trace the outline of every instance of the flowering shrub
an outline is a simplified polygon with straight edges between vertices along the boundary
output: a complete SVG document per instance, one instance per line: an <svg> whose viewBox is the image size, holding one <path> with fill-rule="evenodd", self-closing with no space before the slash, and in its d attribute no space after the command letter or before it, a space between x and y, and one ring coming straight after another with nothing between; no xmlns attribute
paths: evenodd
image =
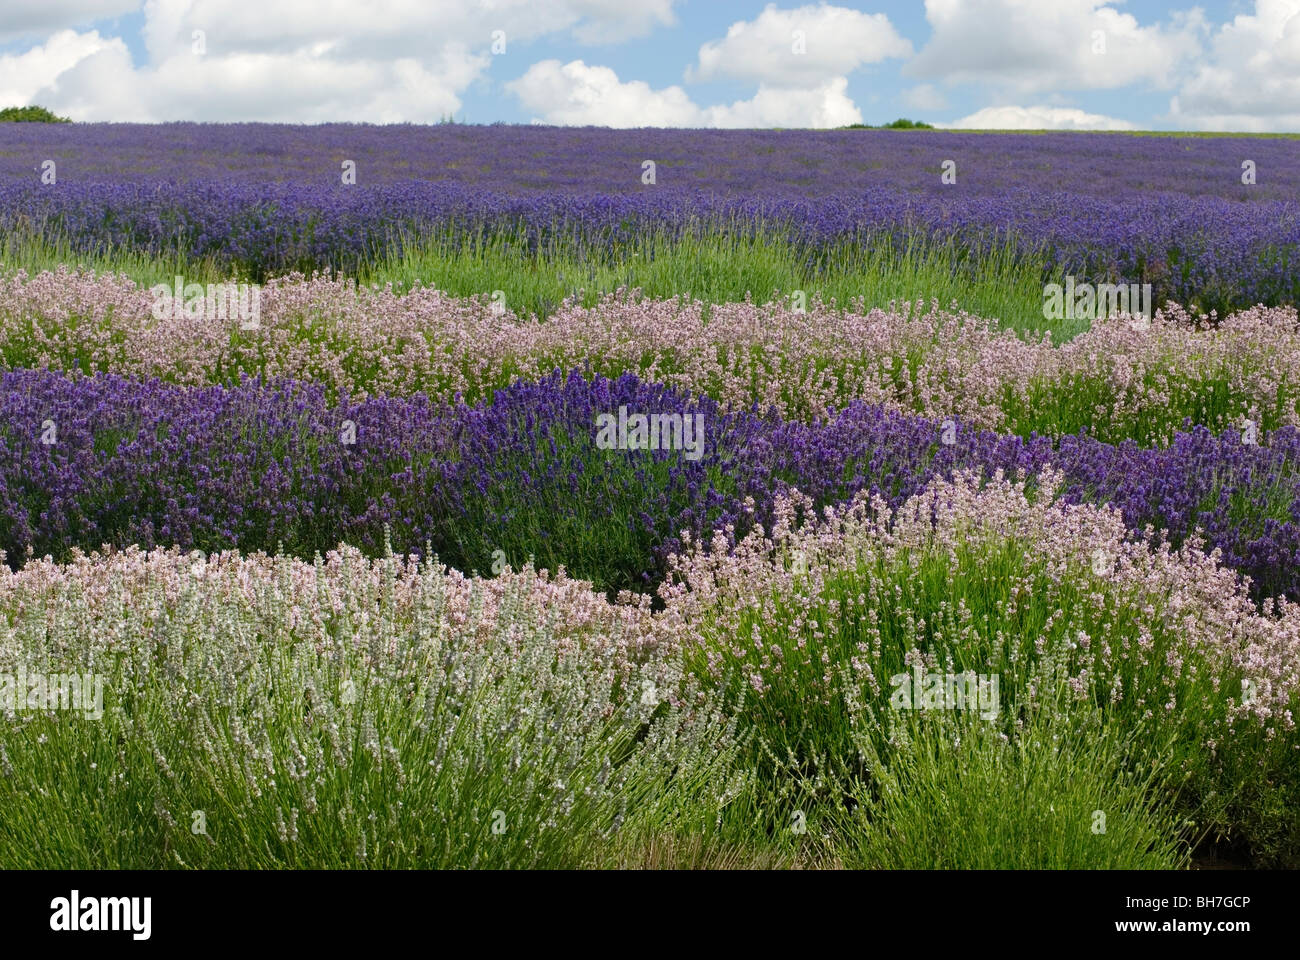
<svg viewBox="0 0 1300 960"><path fill-rule="evenodd" d="M1029 715L1014 739L975 716L956 713L895 712L884 719L890 731L888 751L882 751L866 733L856 737L870 775L851 792L862 804L833 817L847 866L868 869L1178 869L1187 867L1189 824L1174 809L1158 752L1105 726L1097 712L1077 703L1050 705ZM1156 762L1134 768L1129 763L1135 747Z"/></svg>
<svg viewBox="0 0 1300 960"><path fill-rule="evenodd" d="M650 836L700 835L747 786L729 721L683 682L679 663L658 646L647 605L612 605L581 583L526 570L487 581L389 555L373 561L348 547L310 563L279 557L132 550L59 564L33 560L20 573L0 572L0 673L90 669L104 676L104 712L99 722L20 708L0 714L0 804L8 828L0 839L0 862L7 867L577 867ZM83 802L54 802L49 789L56 783Z"/></svg>
<svg viewBox="0 0 1300 960"><path fill-rule="evenodd" d="M785 418L809 421L855 401L1016 433L1071 434L1086 428L1098 439L1165 443L1186 420L1218 431L1250 419L1261 430L1300 425L1300 329L1294 308L1250 309L1209 326L1178 310L1157 313L1144 330L1131 317L1102 321L1064 345L1025 340L987 320L922 304L902 304L895 311L844 309L812 301L804 314L784 305L682 303L639 299L630 292L609 296L590 309L569 302L544 322L496 311L486 298L457 298L423 287L402 295L319 278L285 277L262 288L259 329L241 331L239 322L152 317L152 293L126 279L62 271L0 278L0 357L6 366L106 372L195 386L238 383L241 376L312 380L333 397L424 393L439 400L478 402L518 379L535 380L556 370L580 368L612 378L627 374L713 398L730 409L774 407Z"/></svg>
<svg viewBox="0 0 1300 960"><path fill-rule="evenodd" d="M1037 799L1060 797L1055 777L1084 799L1104 768L1136 778L1107 810L1136 818L1105 847L1079 846L1058 830L1060 850L1082 865L1143 863L1155 828L1161 857L1173 855L1171 802L1201 828L1247 839L1260 861L1294 862L1300 841L1285 813L1300 796L1294 765L1300 665L1300 607L1283 600L1256 607L1235 575L1191 543L1178 550L1134 539L1113 510L1054 500L1061 477L1047 473L1037 497L1005 478L937 480L893 511L878 498L817 512L797 494L777 499L772 529L756 528L733 549L689 541L653 613L647 596L611 603L584 583L527 569L483 580L431 562L340 548L309 563L289 557L138 549L0 569L0 675L93 671L105 680L101 721L20 706L0 713L0 805L13 829L0 836L0 863L34 866L51 849L69 866L568 866L633 860L681 835L779 844L764 824L788 825L789 810L771 774L797 785L816 772L817 842L833 860L856 863L914 822L882 792L891 778L948 777L944 763L908 769L899 734L903 707L933 711L919 687L899 701L900 674L996 676L995 695L962 714L1024 748ZM1074 719L1099 710L1101 730L1072 729L1073 761L1032 752L1037 720L1056 709ZM48 783L74 784L85 805L51 803ZM1024 826L1010 814L989 824L990 838ZM1001 748L989 741L972 761L994 763ZM861 807L881 812L866 843ZM974 863L1002 848L972 840ZM1148 761L1160 777L1142 780Z"/></svg>
<svg viewBox="0 0 1300 960"><path fill-rule="evenodd" d="M664 629L686 652L697 673L746 697L740 716L776 759L789 757L799 770L820 767L849 781L866 774L864 736L885 752L888 715L900 709L962 709L977 713L1009 736L1062 689L1078 704L1100 706L1110 725L1134 738L1135 762L1174 746L1173 768L1195 802L1220 803L1219 793L1242 789L1224 772L1249 755L1279 796L1294 799L1300 787L1293 771L1298 741L1294 713L1300 705L1300 605L1278 600L1259 610L1233 575L1191 542L1176 550L1134 538L1113 509L1064 504L1053 497L1061 477L1047 473L1038 497L1027 496L1024 483L996 477L984 487L967 474L936 481L896 509L861 495L844 508L818 511L807 497L780 498L771 530L755 528L733 551L722 538L695 545L675 561L672 579L662 587ZM957 678L981 677L978 701L931 695L930 677ZM1283 845L1294 855L1300 840L1291 829Z"/></svg>

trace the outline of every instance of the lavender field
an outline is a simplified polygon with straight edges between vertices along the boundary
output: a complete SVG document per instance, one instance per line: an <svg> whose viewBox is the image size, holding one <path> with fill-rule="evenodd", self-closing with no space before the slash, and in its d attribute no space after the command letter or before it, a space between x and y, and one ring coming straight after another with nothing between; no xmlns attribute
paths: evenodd
<svg viewBox="0 0 1300 960"><path fill-rule="evenodd" d="M178 124L73 126L26 123L0 143L0 228L68 246L76 255L124 249L216 263L259 280L287 270L357 270L446 236L459 248L498 234L526 250L572 250L585 259L616 261L640 241L719 231L790 245L815 280L848 247L955 249L953 268L979 273L997 252L1031 259L1047 281L1070 274L1095 283L1151 283L1155 299L1221 311L1296 301L1300 234L1300 140L1255 138L1121 137L1099 134L997 135L919 131L626 131L517 127ZM53 160L56 185L32 174ZM653 183L644 182L646 160L654 165ZM1248 160L1254 172L1248 185L1241 171ZM944 161L952 161L951 183L943 179Z"/></svg>
<svg viewBox="0 0 1300 960"><path fill-rule="evenodd" d="M0 123L0 823L0 866L28 868L1185 868L1217 858L1242 867L1300 866L1300 200L1300 141L1288 138L972 133L925 130L620 130L547 126ZM49 782L80 801L53 803Z"/></svg>

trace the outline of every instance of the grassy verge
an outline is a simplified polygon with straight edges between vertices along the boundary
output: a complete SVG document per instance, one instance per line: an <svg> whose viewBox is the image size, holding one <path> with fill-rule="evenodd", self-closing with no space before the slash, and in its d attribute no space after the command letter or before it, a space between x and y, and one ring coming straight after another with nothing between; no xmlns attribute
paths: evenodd
<svg viewBox="0 0 1300 960"><path fill-rule="evenodd" d="M530 251L498 234L466 245L436 237L361 271L362 282L408 288L418 283L466 296L501 293L514 312L549 317L568 296L594 307L601 295L621 288L640 288L646 298L699 300L707 304L785 301L796 291L844 306L861 299L867 308L884 307L895 301L938 300L981 316L998 318L1003 326L1022 331L1043 329L1041 264L1003 247L975 260L956 244L894 246L887 238L872 246L844 244L812 256L782 238L709 232L672 238L662 235L643 238L629 248L595 258L569 247ZM1052 321L1053 338L1060 341L1086 329L1086 321Z"/></svg>
<svg viewBox="0 0 1300 960"><path fill-rule="evenodd" d="M706 304L790 301L799 290L809 304L818 297L845 306L861 300L867 308L886 307L892 302L936 300L982 317L997 318L1003 326L1021 332L1049 329L1058 343L1088 328L1088 321L1043 319L1043 263L1003 245L975 258L956 242L898 247L886 237L871 245L845 244L812 252L773 232L748 235L723 230L651 235L599 251L577 242L557 242L539 249L505 233L430 236L362 265L355 276L362 284L408 290L419 284L462 296L495 296L514 314L550 318L568 297L593 307L602 296L622 288L640 288L644 298L698 300ZM129 249L104 250L92 255L75 252L70 243L9 234L0 244L0 270L35 273L68 264L127 276L145 286L171 283L176 274L198 284L231 280L229 268L210 260L194 262L180 252L156 259Z"/></svg>

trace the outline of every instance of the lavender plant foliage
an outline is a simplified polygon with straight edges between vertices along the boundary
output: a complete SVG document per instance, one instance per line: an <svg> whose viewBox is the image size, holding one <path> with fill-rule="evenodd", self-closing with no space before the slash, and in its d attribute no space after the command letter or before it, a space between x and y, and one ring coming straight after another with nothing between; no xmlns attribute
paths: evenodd
<svg viewBox="0 0 1300 960"><path fill-rule="evenodd" d="M1249 304L1295 302L1300 275L1295 266L1300 234L1300 144L1290 139L1139 137L1109 134L992 135L923 131L625 131L496 126L54 125L29 124L0 132L0 231L33 230L65 238L82 250L122 246L224 260L257 278L290 269L353 268L363 260L439 231L463 239L501 230L529 245L573 242L597 255L658 229L774 230L808 246L811 261L826 244L957 240L975 262L988 248L1008 244L1046 255L1051 280L1070 274L1094 280L1152 283L1155 297L1222 309ZM57 184L40 184L37 170L46 157L59 163ZM957 184L941 185L939 173L944 159L957 162ZM341 184L341 159L357 162L357 184ZM645 158L658 164L655 186L640 183ZM1242 160L1257 164L1258 183L1241 184Z"/></svg>
<svg viewBox="0 0 1300 960"><path fill-rule="evenodd" d="M1112 503L1135 531L1151 525L1177 544L1199 528L1228 564L1252 577L1257 595L1300 596L1300 430L1281 429L1250 445L1231 430L1218 438L1202 427L1181 432L1167 449L1109 444L1079 434L1060 440L997 434L852 404L827 421L802 424L754 409L725 413L712 401L624 375L614 380L559 372L536 383L517 383L480 405L435 404L423 396L328 403L320 387L294 382L191 389L102 375L90 378L21 369L0 376L0 546L15 565L31 550L63 559L74 547L178 544L185 548L283 549L307 557L346 541L378 554L389 536L398 553L433 553L460 569L488 572L496 562L560 566L609 590L654 588L685 531L697 539L722 529L741 537L755 522L771 524L774 496L794 486L822 504L840 502L865 489L896 505L936 477L960 469L1036 473L1051 464L1064 471L1067 500ZM704 439L698 460L682 449L605 449L597 445L597 417L627 411L703 417Z"/></svg>

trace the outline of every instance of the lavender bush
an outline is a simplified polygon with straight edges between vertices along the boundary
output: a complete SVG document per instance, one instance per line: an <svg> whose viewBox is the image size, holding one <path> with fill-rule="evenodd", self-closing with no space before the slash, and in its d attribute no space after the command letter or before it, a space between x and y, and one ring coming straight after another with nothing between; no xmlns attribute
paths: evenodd
<svg viewBox="0 0 1300 960"><path fill-rule="evenodd" d="M935 478L962 469L1035 475L1051 464L1064 472L1063 499L1113 503L1133 530L1163 529L1177 545L1200 528L1226 562L1253 578L1257 594L1300 596L1300 431L1284 427L1250 444L1230 430L1218 438L1202 427L1178 434L1168 449L1106 444L1085 436L1023 438L853 403L829 419L802 424L756 409L725 411L709 398L643 382L629 374L614 380L573 373L515 385L476 405L438 404L421 395L330 402L318 386L294 382L194 389L109 376L71 377L47 371L12 371L0 377L0 545L16 563L30 551L64 558L74 547L175 545L206 550L283 548L301 557L327 551L343 540L378 555L389 535L398 554L432 552L466 572L534 561L593 581L606 590L653 589L685 532L696 538L720 529L742 537L756 522L770 528L774 498L795 487L820 506L845 501L862 491L897 505ZM703 418L699 449L603 449L597 423L619 411Z"/></svg>

